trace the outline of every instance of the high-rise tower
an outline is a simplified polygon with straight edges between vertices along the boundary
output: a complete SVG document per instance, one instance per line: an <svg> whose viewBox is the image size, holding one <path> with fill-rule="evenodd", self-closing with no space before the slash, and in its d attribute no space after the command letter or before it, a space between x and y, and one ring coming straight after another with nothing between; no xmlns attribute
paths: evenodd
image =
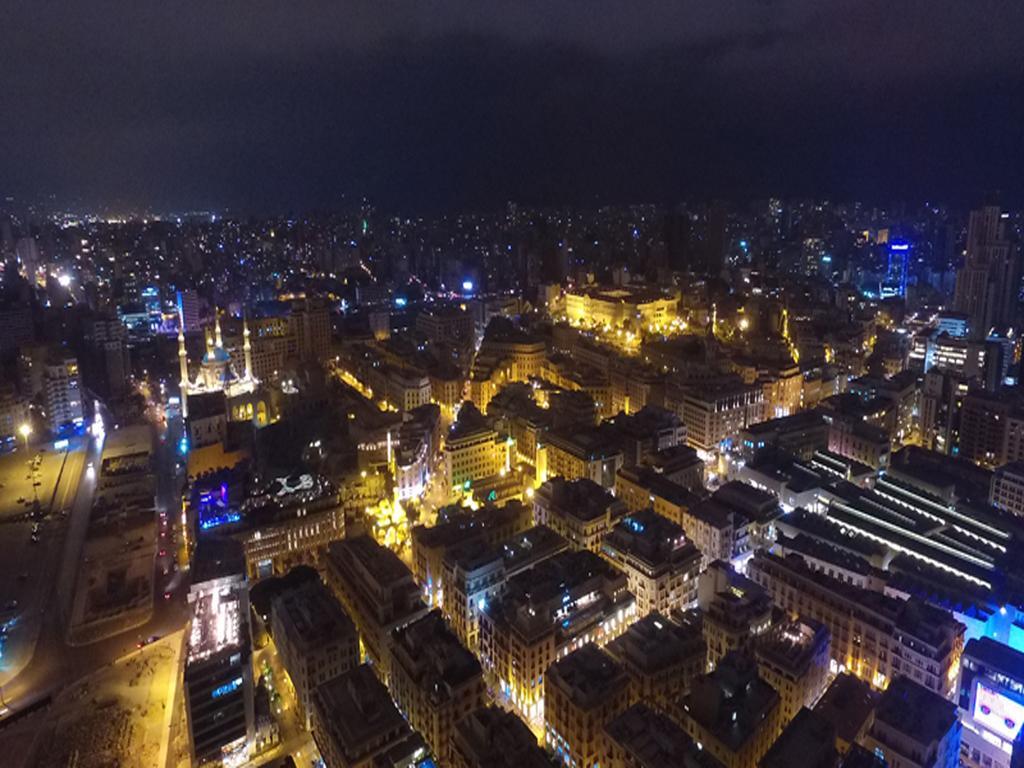
<svg viewBox="0 0 1024 768"><path fill-rule="evenodd" d="M978 339L987 336L992 328L1011 324L1015 321L1020 277L1019 248L1010 239L1008 232L1009 215L996 206L988 206L971 212L968 227L965 265L958 271L953 309L968 315L971 335Z"/></svg>

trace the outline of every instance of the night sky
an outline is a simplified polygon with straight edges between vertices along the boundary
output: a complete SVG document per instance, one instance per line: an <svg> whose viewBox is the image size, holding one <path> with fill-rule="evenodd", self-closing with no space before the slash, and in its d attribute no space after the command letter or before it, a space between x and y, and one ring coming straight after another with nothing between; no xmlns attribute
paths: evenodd
<svg viewBox="0 0 1024 768"><path fill-rule="evenodd" d="M970 204L988 190L1001 190L1007 203L1024 203L1024 3L930 0L920 2L811 0L616 2L597 0L468 0L406 2L333 0L83 1L5 0L0 26L0 194L29 198L49 194L85 205L179 210L193 208L291 211L342 205L364 195L383 206L411 212L496 208L511 199L530 204L580 204L808 195L886 203L899 198Z"/></svg>

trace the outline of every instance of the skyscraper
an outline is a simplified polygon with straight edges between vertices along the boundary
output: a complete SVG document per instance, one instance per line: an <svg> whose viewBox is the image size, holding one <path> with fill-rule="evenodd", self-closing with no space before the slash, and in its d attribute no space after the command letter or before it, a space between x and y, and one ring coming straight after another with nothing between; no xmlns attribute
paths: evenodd
<svg viewBox="0 0 1024 768"><path fill-rule="evenodd" d="M991 205L971 212L968 227L965 265L958 271L953 309L968 314L971 334L977 339L986 336L993 327L1012 324L1015 319L1020 276L1019 249L1010 239L1008 231L1009 215L996 206Z"/></svg>

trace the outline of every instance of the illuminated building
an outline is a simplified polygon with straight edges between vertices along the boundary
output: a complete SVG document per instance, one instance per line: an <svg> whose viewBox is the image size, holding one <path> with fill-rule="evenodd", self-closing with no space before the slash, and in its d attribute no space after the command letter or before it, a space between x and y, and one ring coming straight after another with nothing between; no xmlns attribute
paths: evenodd
<svg viewBox="0 0 1024 768"><path fill-rule="evenodd" d="M313 694L311 707L312 735L326 768L374 768L378 765L429 768L435 765L421 736L413 731L395 705L387 689L377 678L370 666L363 664L318 686Z"/></svg>
<svg viewBox="0 0 1024 768"><path fill-rule="evenodd" d="M758 585L722 561L714 561L700 576L698 588L698 603L702 613L702 631L706 646L707 668L714 668L720 659L736 650L751 651L760 636L767 632L772 624L773 606L769 595Z"/></svg>
<svg viewBox="0 0 1024 768"><path fill-rule="evenodd" d="M953 497L957 485L977 486L974 480L956 481L957 461L938 456L947 462L945 473L900 466L877 479L872 490L841 483L833 484L822 490L825 514L819 519L829 525L805 532L834 546L857 551L865 540L884 547L884 556L871 564L886 568L886 592L899 596L915 596L954 613L955 618L968 628L967 637L990 636L1010 643L1011 625L1016 618L1018 609L1005 610L1014 593L1008 586L1017 580L1022 567L1016 554L1019 546L1016 518L985 505L962 502ZM985 476L978 491L967 491L978 498L985 490Z"/></svg>
<svg viewBox="0 0 1024 768"><path fill-rule="evenodd" d="M609 439L610 435L606 427L582 428L578 427L550 431L546 439L548 477L560 477L568 481L587 479L610 490L614 485L616 472L623 466L623 454L614 441Z"/></svg>
<svg viewBox="0 0 1024 768"><path fill-rule="evenodd" d="M423 616L429 610L420 599L420 591L410 571L393 552L365 535L330 543L326 562L326 581L358 629L366 658L378 668L381 678L387 682L389 672L391 635L393 631Z"/></svg>
<svg viewBox="0 0 1024 768"><path fill-rule="evenodd" d="M968 227L965 264L958 272L953 308L967 315L971 332L984 335L990 327L1011 324L1015 321L1017 302L1017 288L1020 278L1020 259L1017 244L1011 241L1009 215L996 206L988 206L971 212Z"/></svg>
<svg viewBox="0 0 1024 768"><path fill-rule="evenodd" d="M686 430L676 413L655 406L647 405L635 413L631 414L621 413L610 420L623 453L625 466L635 466L642 463L646 463L658 452L685 444Z"/></svg>
<svg viewBox="0 0 1024 768"><path fill-rule="evenodd" d="M991 487L989 499L990 503L1019 517L1024 517L1024 461L1015 461L996 469L992 476Z"/></svg>
<svg viewBox="0 0 1024 768"><path fill-rule="evenodd" d="M692 491L699 491L704 488L705 470L705 464L697 455L695 450L686 445L679 445L672 448L664 449L648 457L645 463L658 474L670 481ZM618 476L615 483L618 487Z"/></svg>
<svg viewBox="0 0 1024 768"><path fill-rule="evenodd" d="M958 697L960 716L963 726L960 760L962 765L972 768L1009 768L1014 742L1019 737L1024 719L1024 654L990 638L971 639L966 645L962 661Z"/></svg>
<svg viewBox="0 0 1024 768"><path fill-rule="evenodd" d="M909 268L911 245L904 241L895 241L891 240L888 244L887 270L879 290L879 298L884 299L898 297L902 298L906 296L906 292L909 273Z"/></svg>
<svg viewBox="0 0 1024 768"><path fill-rule="evenodd" d="M316 564L329 543L343 538L346 531L346 517L336 491L321 478L306 474L279 478L271 482L268 491L248 498L243 506L242 519L238 526L228 526L229 534L243 543L249 578L256 579L285 573L297 564Z"/></svg>
<svg viewBox="0 0 1024 768"><path fill-rule="evenodd" d="M765 589L779 608L825 625L831 636L831 672L848 671L878 688L884 688L896 674L908 675L941 695L949 697L953 695L963 647L965 627L946 612L915 599L902 600L874 591L857 587L811 569L799 556L782 557L759 551L747 565L751 579Z"/></svg>
<svg viewBox="0 0 1024 768"><path fill-rule="evenodd" d="M895 678L880 698L873 723L863 745L886 760L889 765L905 768L957 768L960 764L961 724L957 716L956 705L929 689L900 674Z"/></svg>
<svg viewBox="0 0 1024 768"><path fill-rule="evenodd" d="M443 451L446 486L454 496L462 489L469 490L474 482L498 475L501 471L509 469L511 447L489 424L472 402L462 403L458 417L445 437Z"/></svg>
<svg viewBox="0 0 1024 768"><path fill-rule="evenodd" d="M890 459L890 449L891 441L887 432L883 429L855 418L839 414L827 414L825 418L829 425L828 451L876 469L887 467Z"/></svg>
<svg viewBox="0 0 1024 768"><path fill-rule="evenodd" d="M257 426L264 426L271 422L269 403L252 371L251 342L247 321L243 320L243 346L244 370L240 375L231 364L231 358L224 346L219 313L216 313L214 333L205 332L206 351L200 365L199 374L194 378L190 375L183 331L179 326L178 339L179 381L182 415L186 418L190 446L197 447L223 440L226 421L250 421Z"/></svg>
<svg viewBox="0 0 1024 768"><path fill-rule="evenodd" d="M783 726L778 694L758 676L756 665L744 655L734 653L724 658L713 672L696 678L689 694L680 701L675 713L689 736L727 768L755 768L774 742Z"/></svg>
<svg viewBox="0 0 1024 768"><path fill-rule="evenodd" d="M452 738L455 724L463 715L485 705L484 683L479 662L458 640L448 627L440 612L436 610L394 631L391 650L389 689L411 725L422 734L443 764L450 762Z"/></svg>
<svg viewBox="0 0 1024 768"><path fill-rule="evenodd" d="M500 507L487 505L476 510L459 507L442 508L435 526L429 527L420 525L414 526L411 532L413 574L417 582L422 585L425 601L430 605L440 607L444 605L444 592L443 571L446 552L455 546L478 539L491 546L510 538L530 527L532 523L532 509L518 501L512 501Z"/></svg>
<svg viewBox="0 0 1024 768"><path fill-rule="evenodd" d="M716 455L720 449L727 447L735 441L744 428L764 420L763 389L757 386L746 384L737 379L703 383L684 392L681 402L681 418L686 428L687 442L705 460Z"/></svg>
<svg viewBox="0 0 1024 768"><path fill-rule="evenodd" d="M280 659L295 690L300 718L309 726L311 700L314 690L321 684L353 669L359 664L359 640L355 626L334 597L320 581L316 580L300 588L289 591L275 598L272 604L271 633Z"/></svg>
<svg viewBox="0 0 1024 768"><path fill-rule="evenodd" d="M238 543L222 538L208 538L199 542L194 555L191 570L192 581L188 597L191 613L184 673L185 702L192 753L195 765L233 759L243 761L248 758L249 745L254 734L254 708L248 595L242 551Z"/></svg>
<svg viewBox="0 0 1024 768"><path fill-rule="evenodd" d="M631 681L631 699L664 711L670 710L682 696L688 693L693 680L706 671L706 645L703 637L699 612L675 613L671 619L655 611L636 621L620 636L609 643L604 649L627 671Z"/></svg>
<svg viewBox="0 0 1024 768"><path fill-rule="evenodd" d="M972 389L963 399L960 411L960 427L958 446L954 454L988 468L995 468L1007 463L1024 459L1024 415L1019 398L1013 390L1004 390L1000 392L986 392Z"/></svg>
<svg viewBox="0 0 1024 768"><path fill-rule="evenodd" d="M428 403L408 412L409 418L403 422L399 430L398 445L395 455L395 483L399 500L406 500L421 497L430 478L430 470L433 465L435 457L440 448L440 406Z"/></svg>
<svg viewBox="0 0 1024 768"><path fill-rule="evenodd" d="M473 651L477 650L479 643L479 614L487 604L502 593L506 580L532 567L541 561L567 550L568 546L566 540L547 527L541 525L530 528L495 545L480 537L471 537L447 549L444 556L442 585L446 596L442 608L460 641Z"/></svg>
<svg viewBox="0 0 1024 768"><path fill-rule="evenodd" d="M790 415L752 424L739 432L738 439L739 452L748 461L754 458L760 453L781 450L804 459L810 458L816 451L827 447L829 427L819 410L811 409Z"/></svg>
<svg viewBox="0 0 1024 768"><path fill-rule="evenodd" d="M51 432L55 434L65 427L82 425L83 421L83 402L77 357L59 349L52 349L48 355L43 372L43 399L47 424Z"/></svg>
<svg viewBox="0 0 1024 768"><path fill-rule="evenodd" d="M535 523L549 527L568 541L571 547L597 553L601 551L603 538L626 512L626 506L601 486L589 479L568 480L561 477L555 477L543 484L535 491L533 501L533 512Z"/></svg>
<svg viewBox="0 0 1024 768"><path fill-rule="evenodd" d="M688 609L696 603L697 579L701 562L701 553L685 536L682 527L648 509L626 515L604 536L599 552L626 574L629 588L636 598L638 615L645 616L652 611L667 613L675 609Z"/></svg>
<svg viewBox="0 0 1024 768"><path fill-rule="evenodd" d="M553 762L538 745L536 737L522 720L514 714L494 706L487 706L475 710L456 723L452 738L450 761L451 768L553 768Z"/></svg>
<svg viewBox="0 0 1024 768"><path fill-rule="evenodd" d="M925 372L937 368L969 378L987 380L988 361L989 353L993 351L984 341L974 340L960 336L953 336L943 332L934 331L928 338L923 366Z"/></svg>
<svg viewBox="0 0 1024 768"><path fill-rule="evenodd" d="M416 316L415 325L416 330L434 342L462 346L472 347L475 343L475 323L471 314L463 308L456 306L431 306L420 311Z"/></svg>
<svg viewBox="0 0 1024 768"><path fill-rule="evenodd" d="M547 352L545 342L517 328L507 318L495 317L489 324L479 350L474 358L469 378L469 398L480 410L487 410L490 401L503 385L510 382L526 382L539 374Z"/></svg>
<svg viewBox="0 0 1024 768"><path fill-rule="evenodd" d="M638 703L630 707L605 726L605 753L599 764L611 768L661 768L665 766L679 766L683 768L720 768L721 764L709 753L700 748L678 724L668 717L643 703Z"/></svg>
<svg viewBox="0 0 1024 768"><path fill-rule="evenodd" d="M643 328L667 328L676 317L679 300L678 294L670 295L658 289L617 286L613 287L589 287L565 291L565 314L572 323L589 327L602 326L609 328L631 327L634 331Z"/></svg>
<svg viewBox="0 0 1024 768"><path fill-rule="evenodd" d="M817 621L799 619L776 622L756 643L755 653L760 677L775 689L780 698L781 716L784 723L792 720L803 707L811 707L823 693L829 680L830 642L828 630Z"/></svg>
<svg viewBox="0 0 1024 768"><path fill-rule="evenodd" d="M527 721L536 724L543 716L544 675L550 663L589 642L603 645L624 632L636 615L636 602L628 590L626 577L592 552L582 550L558 554L509 579L501 596L485 604L479 616L479 645L481 661L501 692Z"/></svg>
<svg viewBox="0 0 1024 768"><path fill-rule="evenodd" d="M612 657L592 643L588 643L552 664L544 676L544 732L546 746L567 766L592 766L600 763L604 750L604 727L630 705L630 681L625 672Z"/></svg>

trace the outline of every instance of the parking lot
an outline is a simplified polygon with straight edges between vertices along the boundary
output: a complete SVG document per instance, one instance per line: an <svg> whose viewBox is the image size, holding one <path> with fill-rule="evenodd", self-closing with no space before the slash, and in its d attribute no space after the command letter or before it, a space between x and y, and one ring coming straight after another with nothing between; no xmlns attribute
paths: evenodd
<svg viewBox="0 0 1024 768"><path fill-rule="evenodd" d="M38 604L53 581L55 563L60 556L67 520L62 511L71 505L83 463L83 451L52 451L52 443L45 451L20 449L0 457L0 629L0 658L0 671L11 672L10 667L23 660L23 653L12 654L11 639L22 634L22 624L37 613Z"/></svg>

